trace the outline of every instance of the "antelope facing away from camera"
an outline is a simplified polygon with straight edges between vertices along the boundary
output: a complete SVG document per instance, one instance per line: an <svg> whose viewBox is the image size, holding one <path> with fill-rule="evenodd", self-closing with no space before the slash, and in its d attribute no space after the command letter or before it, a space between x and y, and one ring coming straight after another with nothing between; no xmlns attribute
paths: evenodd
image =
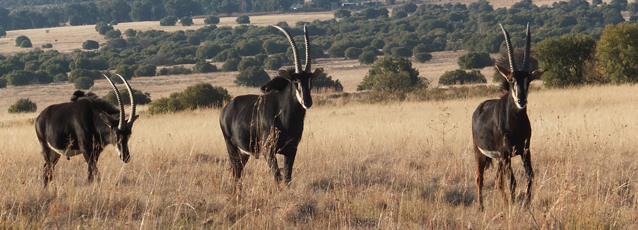
<svg viewBox="0 0 638 230"><path fill-rule="evenodd" d="M131 111L128 121L124 121L125 113L118 89L108 77L103 76L108 80L115 92L119 106L119 110L107 102L99 98L93 93L86 94L82 91L75 91L70 102L51 105L43 110L35 121L36 134L41 146L45 162L43 171L44 187L53 179L53 169L61 156L68 158L82 154L88 165L88 181L92 182L98 171L96 164L100 154L106 145L111 144L115 145L120 158L124 163L128 163L130 159L128 144L133 123L138 117L135 113L135 103L130 85L122 76L118 74L127 87L131 101Z"/></svg>
<svg viewBox="0 0 638 230"><path fill-rule="evenodd" d="M473 114L472 119L472 131L477 171L476 181L477 185L479 209L483 209L482 191L484 172L492 163L492 159L496 159L498 164L496 184L503 199L507 203L507 199L503 189L503 174L508 174L510 185L510 195L513 203L515 199L516 182L511 166L511 158L517 155L521 155L527 177L527 187L524 204L528 204L531 196L531 188L534 175L531 163L530 143L531 135L531 128L526 108L528 89L530 82L540 78L545 71L541 69L530 71L529 66L531 37L528 23L526 45L522 70L517 70L514 62L513 51L510 40L509 33L501 26L507 46L510 66L509 70L500 66L495 66L504 78L501 85L504 95L499 99L487 100L480 104Z"/></svg>
<svg viewBox="0 0 638 230"><path fill-rule="evenodd" d="M256 158L263 154L274 174L276 182L281 182L281 175L275 154L282 154L284 158L283 174L286 185L291 182L292 167L297 153L297 148L302 136L306 111L313 104L311 95L312 79L320 75L324 69L316 69L311 73L310 47L307 26L304 26L304 33L306 53L306 60L305 67L302 71L297 47L289 32L282 27L273 26L285 34L292 47L294 56L294 70L279 70L278 75L261 87L262 95L245 95L236 97L222 109L220 116L220 124L229 155L231 170L236 183L240 180L242 171L251 154Z"/></svg>

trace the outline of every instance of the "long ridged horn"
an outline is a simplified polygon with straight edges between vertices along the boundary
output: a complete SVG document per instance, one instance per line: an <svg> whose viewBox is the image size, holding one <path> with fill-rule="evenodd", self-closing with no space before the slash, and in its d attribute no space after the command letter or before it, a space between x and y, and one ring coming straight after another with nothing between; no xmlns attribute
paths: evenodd
<svg viewBox="0 0 638 230"><path fill-rule="evenodd" d="M301 66L300 62L298 49L292 37L289 33L288 31L281 27L277 26L272 26L283 32L289 41L291 45L293 50L294 60L295 70L297 74L301 73Z"/></svg>
<svg viewBox="0 0 638 230"><path fill-rule="evenodd" d="M508 55L509 59L511 73L516 71L513 55L513 49L511 45L509 33L506 31L502 25L503 24L499 24L504 34L508 51Z"/></svg>
<svg viewBox="0 0 638 230"><path fill-rule="evenodd" d="M111 79L104 74L102 74L108 81L111 85L115 92L116 98L117 99L120 112L119 122L118 129L123 130L124 128L124 118L125 114L124 107L122 101L122 100L119 94L119 91Z"/></svg>
<svg viewBox="0 0 638 230"><path fill-rule="evenodd" d="M523 71L529 71L529 67L530 63L529 64L530 54L531 40L530 25L528 21L527 26L527 28L526 33L527 37L525 50L523 62L523 68L522 66Z"/></svg>
<svg viewBox="0 0 638 230"><path fill-rule="evenodd" d="M306 63L303 71L307 73L311 71L311 67L310 48L310 44L309 37L307 29L307 24L304 24L304 36L305 40L306 56Z"/></svg>
<svg viewBox="0 0 638 230"><path fill-rule="evenodd" d="M118 74L117 74L121 79L124 83L127 89L129 94L131 107L131 111L129 117L127 121L127 125L128 124L132 123L133 119L134 115L135 117L136 105L134 99L133 91L132 90L129 83L128 82L122 75Z"/></svg>

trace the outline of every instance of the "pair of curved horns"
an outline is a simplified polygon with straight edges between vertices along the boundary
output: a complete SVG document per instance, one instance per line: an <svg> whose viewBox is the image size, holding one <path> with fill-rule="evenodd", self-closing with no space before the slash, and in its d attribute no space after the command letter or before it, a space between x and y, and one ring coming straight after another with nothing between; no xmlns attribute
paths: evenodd
<svg viewBox="0 0 638 230"><path fill-rule="evenodd" d="M123 130L133 122L133 119L135 115L135 103L131 87L124 77L119 74L117 74L124 83L129 93L130 100L131 106L131 112L126 125L123 119L125 115L124 107L120 96L119 91L113 82L110 78L103 74L102 74L108 81L111 85L115 92L115 93L118 103L120 114L118 129Z"/></svg>
<svg viewBox="0 0 638 230"><path fill-rule="evenodd" d="M291 45L293 50L294 60L295 70L297 74L301 73L301 66L299 56L299 52L296 44L289 32L285 29L281 27L277 26L273 26L285 34ZM306 72L310 72L311 68L310 51L309 37L307 29L307 24L304 24L304 34L306 53L306 61L305 66L303 71Z"/></svg>
<svg viewBox="0 0 638 230"><path fill-rule="evenodd" d="M526 36L527 34L526 44L523 63L522 71L529 71L529 63L531 40L531 36L529 23L527 23ZM505 30L502 24L499 24L504 34L508 51L508 54L511 72L515 72L516 70L513 54L513 48L511 44L510 39L509 33Z"/></svg>

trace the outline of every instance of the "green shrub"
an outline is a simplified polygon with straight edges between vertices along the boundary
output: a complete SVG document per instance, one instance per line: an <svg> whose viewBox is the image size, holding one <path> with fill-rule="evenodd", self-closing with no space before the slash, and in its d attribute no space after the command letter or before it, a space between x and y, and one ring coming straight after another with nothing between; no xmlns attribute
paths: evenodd
<svg viewBox="0 0 638 230"><path fill-rule="evenodd" d="M88 77L81 77L74 80L74 84L75 88L81 90L85 90L91 88L94 84L94 80Z"/></svg>
<svg viewBox="0 0 638 230"><path fill-rule="evenodd" d="M9 113L23 113L34 112L38 109L37 108L36 104L27 98L28 99L22 98L20 99L19 99L13 104L9 107L8 112Z"/></svg>
<svg viewBox="0 0 638 230"><path fill-rule="evenodd" d="M0 78L0 88L5 88L7 85L7 80L4 78Z"/></svg>
<svg viewBox="0 0 638 230"><path fill-rule="evenodd" d="M240 62L240 60L236 58L231 58L233 59L228 59L222 66L222 71L227 72L233 71L237 71L237 67Z"/></svg>
<svg viewBox="0 0 638 230"><path fill-rule="evenodd" d="M4 76L7 81L8 85L19 86L26 85L30 83L34 78L34 73L22 70L13 70L8 74Z"/></svg>
<svg viewBox="0 0 638 230"><path fill-rule="evenodd" d="M112 31L114 30L113 26L110 25L104 22L99 22L97 23L95 28L97 32L101 35L106 35L107 32Z"/></svg>
<svg viewBox="0 0 638 230"><path fill-rule="evenodd" d="M42 47L44 49L51 48L54 46L50 43L45 43L47 44L43 44Z"/></svg>
<svg viewBox="0 0 638 230"><path fill-rule="evenodd" d="M160 26L174 26L177 22L178 19L174 16L169 16L162 18L160 21Z"/></svg>
<svg viewBox="0 0 638 230"><path fill-rule="evenodd" d="M55 75L53 79L55 83L56 82L63 82L68 81L68 76L64 73L59 73Z"/></svg>
<svg viewBox="0 0 638 230"><path fill-rule="evenodd" d="M460 70L447 71L440 77L439 82L440 85L449 85L462 84L485 83L487 82L485 77L477 70L473 70L469 72L458 69Z"/></svg>
<svg viewBox="0 0 638 230"><path fill-rule="evenodd" d="M264 71L262 67L258 66L253 66L241 71L240 72L235 79L234 83L239 86L258 87L263 85L271 79L265 71Z"/></svg>
<svg viewBox="0 0 638 230"><path fill-rule="evenodd" d="M28 48L32 47L32 44L30 40L25 40L21 42L20 45L21 48Z"/></svg>
<svg viewBox="0 0 638 230"><path fill-rule="evenodd" d="M401 72L407 72L410 79L411 85L415 86L421 84L423 80L419 76L419 71L412 67L412 64L410 60L406 58L393 56L385 56L378 60L374 64L362 81L357 87L357 90L364 90L373 89L373 85L375 84L375 77L383 75L389 75L386 72L397 74Z"/></svg>
<svg viewBox="0 0 638 230"><path fill-rule="evenodd" d="M404 47L393 47L391 50L392 55L402 57L410 57L412 56L412 52L411 50Z"/></svg>
<svg viewBox="0 0 638 230"><path fill-rule="evenodd" d="M254 87L258 87L263 85L270 80L270 78L264 69L259 66L253 66L241 71L240 71L235 80L235 85L241 86Z"/></svg>
<svg viewBox="0 0 638 230"><path fill-rule="evenodd" d="M431 54L426 52L421 52L423 53L415 53L414 55L415 61L422 63L423 63L432 59L432 55Z"/></svg>
<svg viewBox="0 0 638 230"><path fill-rule="evenodd" d="M373 39L370 45L375 48L380 49L381 49L385 46L385 42L382 40L378 39L374 39L374 41Z"/></svg>
<svg viewBox="0 0 638 230"><path fill-rule="evenodd" d="M212 15L205 18L204 23L207 24L218 24L220 22L220 18Z"/></svg>
<svg viewBox="0 0 638 230"><path fill-rule="evenodd" d="M264 67L265 69L272 70L277 70L283 66L283 62L280 58L274 57L269 57L265 60Z"/></svg>
<svg viewBox="0 0 638 230"><path fill-rule="evenodd" d="M240 71L246 70L246 69L250 67L257 66L261 67L262 65L263 64L259 61L253 58L249 57L245 57L244 59L243 57L237 66L237 70Z"/></svg>
<svg viewBox="0 0 638 230"><path fill-rule="evenodd" d="M366 51L362 53L361 53L358 58L359 63L364 64L370 64L374 63L375 60L376 62L377 56L374 52L370 51Z"/></svg>
<svg viewBox="0 0 638 230"><path fill-rule="evenodd" d="M320 75L312 79L312 84L313 88L316 88L320 90L328 89L332 89L336 92L341 92L343 91L343 87L339 80L333 80L331 76L328 76L325 72Z"/></svg>
<svg viewBox="0 0 638 230"><path fill-rule="evenodd" d="M166 75L172 75L187 74L191 74L192 72L192 70L181 66L176 66L169 69L168 70Z"/></svg>
<svg viewBox="0 0 638 230"><path fill-rule="evenodd" d="M82 46L83 49L99 49L99 43L96 41L92 40L88 40L84 42Z"/></svg>
<svg viewBox="0 0 638 230"><path fill-rule="evenodd" d="M222 87L215 87L207 83L200 83L188 87L185 91L178 93L171 94L170 98L161 98L150 103L147 111L151 114L159 114L171 112L176 112L188 109L207 108L214 107L218 108L221 107L231 99L231 98L227 90Z"/></svg>
<svg viewBox="0 0 638 230"><path fill-rule="evenodd" d="M460 68L461 69L477 69L486 67L494 65L493 64L493 62L490 56L487 52L470 52L458 58L458 64Z"/></svg>
<svg viewBox="0 0 638 230"><path fill-rule="evenodd" d="M334 12L334 17L337 18L343 18L350 17L351 15L351 11L343 8L340 8Z"/></svg>
<svg viewBox="0 0 638 230"><path fill-rule="evenodd" d="M129 80L135 75L135 71L137 68L133 66L124 64L119 64L121 65L118 65L115 72L118 74L122 75L125 79Z"/></svg>
<svg viewBox="0 0 638 230"><path fill-rule="evenodd" d="M243 16L239 16L236 18L236 22L239 24L249 24L250 22L249 16L241 15Z"/></svg>
<svg viewBox="0 0 638 230"><path fill-rule="evenodd" d="M120 38L121 36L121 31L119 30L110 30L112 31L108 31L105 35L105 39L111 39Z"/></svg>
<svg viewBox="0 0 638 230"><path fill-rule="evenodd" d="M350 47L345 50L344 55L346 58L351 60L358 59L359 57L363 52L361 48L354 47Z"/></svg>
<svg viewBox="0 0 638 230"><path fill-rule="evenodd" d="M143 93L140 90L132 89L133 93L133 98L135 99L135 103L139 105L142 105L151 103L150 94L149 92ZM124 105L129 105L130 103L130 97L127 89L119 89L119 93L121 98ZM118 104L117 99L115 93L115 91L111 90L103 98L103 99L115 105L117 105ZM119 77L115 76L116 77L119 79Z"/></svg>
<svg viewBox="0 0 638 230"><path fill-rule="evenodd" d="M130 28L126 30L125 29L124 35L125 35L130 38L131 37L135 37L137 33L137 31L131 28Z"/></svg>
<svg viewBox="0 0 638 230"><path fill-rule="evenodd" d="M154 65L148 64L144 64L137 67L137 68L134 72L134 76L138 77L145 76L155 76L157 67Z"/></svg>
<svg viewBox="0 0 638 230"><path fill-rule="evenodd" d="M97 79L102 77L101 73L99 71L95 70L89 70L76 68L69 73L69 75L67 79L70 83L74 83L76 79L83 77L87 77L93 79Z"/></svg>
<svg viewBox="0 0 638 230"><path fill-rule="evenodd" d="M29 43L31 42L29 38L26 36L23 35L16 37L15 41L16 46L21 46L22 42L25 41L29 41Z"/></svg>
<svg viewBox="0 0 638 230"><path fill-rule="evenodd" d="M202 61L202 62L195 63L197 64L193 67L193 72L196 73L203 73L216 72L217 70L216 66L211 64L207 62Z"/></svg>
<svg viewBox="0 0 638 230"><path fill-rule="evenodd" d="M180 24L183 26L189 26L193 25L193 21L191 17L190 16L186 16L180 19Z"/></svg>

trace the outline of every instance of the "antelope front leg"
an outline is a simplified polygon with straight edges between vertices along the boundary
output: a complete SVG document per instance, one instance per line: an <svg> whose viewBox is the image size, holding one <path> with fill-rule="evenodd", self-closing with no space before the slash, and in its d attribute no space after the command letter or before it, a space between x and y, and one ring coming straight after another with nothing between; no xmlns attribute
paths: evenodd
<svg viewBox="0 0 638 230"><path fill-rule="evenodd" d="M527 187L525 195L524 204L525 206L530 204L531 197L531 191L534 174L533 169L531 163L531 154L529 150L527 148L522 156L522 158L525 170L527 177Z"/></svg>
<svg viewBox="0 0 638 230"><path fill-rule="evenodd" d="M281 180L281 176L280 169L279 169L275 153L275 151L268 151L270 152L266 155L267 161L269 166L273 172L274 173L275 181L279 184Z"/></svg>

